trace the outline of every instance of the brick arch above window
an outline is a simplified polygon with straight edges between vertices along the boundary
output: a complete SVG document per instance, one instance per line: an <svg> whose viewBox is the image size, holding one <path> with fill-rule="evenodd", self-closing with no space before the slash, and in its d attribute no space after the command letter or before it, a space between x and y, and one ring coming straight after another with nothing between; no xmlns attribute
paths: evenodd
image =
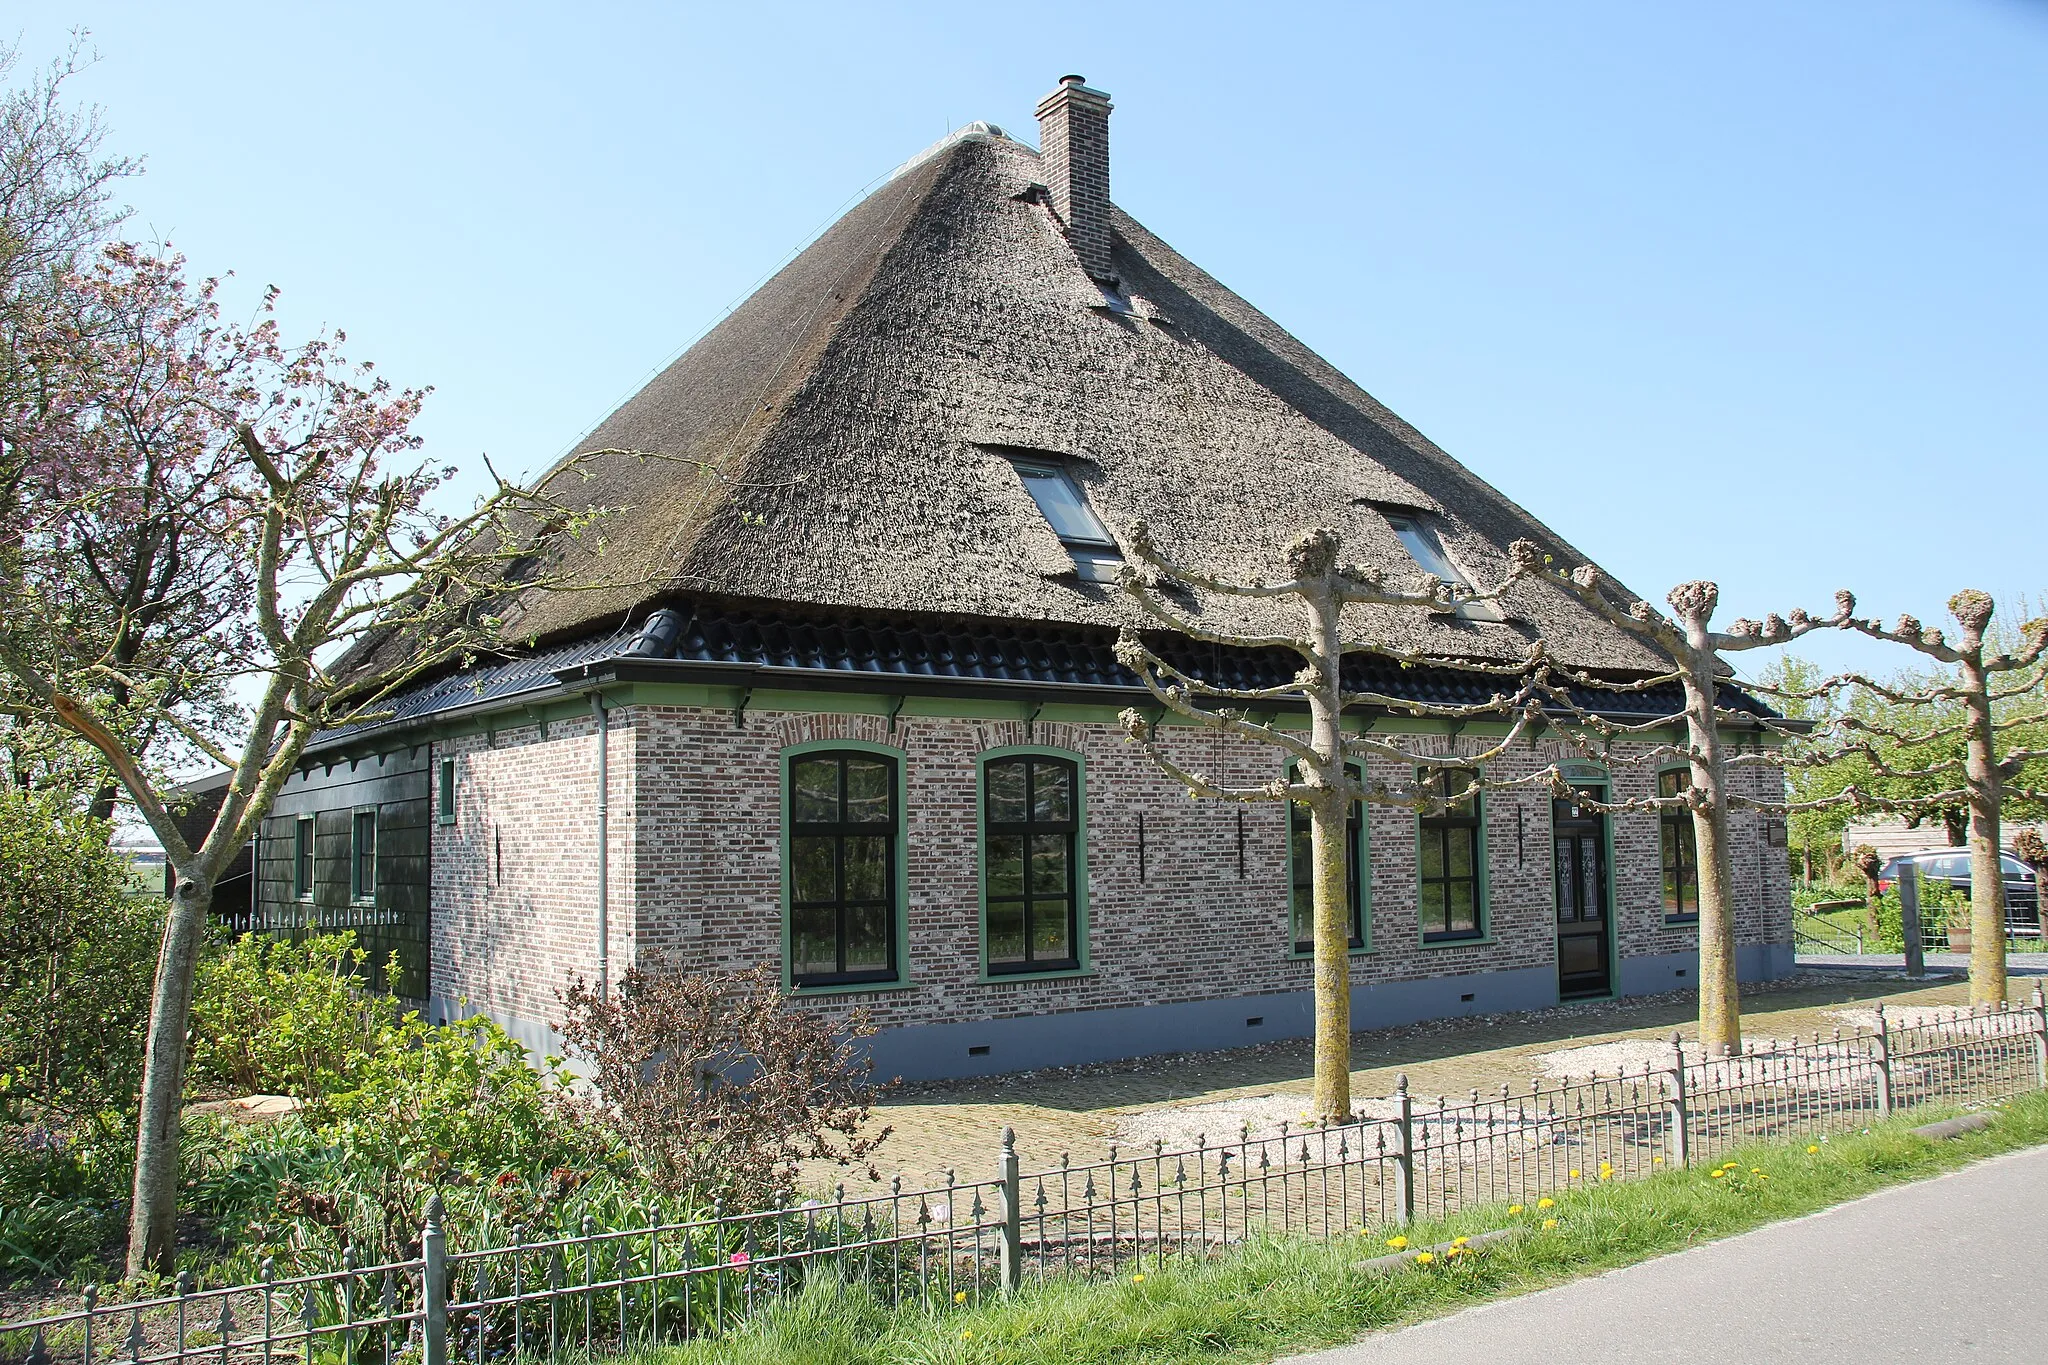
<svg viewBox="0 0 2048 1365"><path fill-rule="evenodd" d="M880 716L844 713L817 713L786 716L775 724L778 746L785 749L808 743L832 740L853 741L900 748L900 737L891 733L888 718Z"/></svg>
<svg viewBox="0 0 2048 1365"><path fill-rule="evenodd" d="M1028 747L1065 750L1076 756L1083 752L1083 728L1072 723L1039 721L1031 724L1020 721L979 721L973 729L977 754L1003 748Z"/></svg>

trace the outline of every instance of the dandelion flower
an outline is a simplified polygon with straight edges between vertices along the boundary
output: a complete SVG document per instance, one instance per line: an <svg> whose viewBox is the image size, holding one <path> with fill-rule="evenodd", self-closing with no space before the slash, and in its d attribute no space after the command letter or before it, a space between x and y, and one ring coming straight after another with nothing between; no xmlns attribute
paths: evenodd
<svg viewBox="0 0 2048 1365"><path fill-rule="evenodd" d="M1610 1170L1603 1170L1599 1175L1599 1180L1603 1182L1610 1181L1614 1173Z"/></svg>
<svg viewBox="0 0 2048 1365"><path fill-rule="evenodd" d="M1809 1144L1806 1149L1807 1154L1811 1155L1820 1153L1820 1147L1816 1144Z"/></svg>
<svg viewBox="0 0 2048 1365"><path fill-rule="evenodd" d="M1404 1236L1398 1235L1387 1239L1386 1245L1396 1251L1405 1249L1408 1245L1408 1239Z"/></svg>
<svg viewBox="0 0 2048 1365"><path fill-rule="evenodd" d="M1513 1204L1509 1206L1508 1213L1511 1215L1521 1215L1525 1210L1524 1206L1520 1204Z"/></svg>
<svg viewBox="0 0 2048 1365"><path fill-rule="evenodd" d="M1464 1248L1469 1242L1469 1236L1460 1236L1453 1239L1452 1246L1455 1248Z"/></svg>
<svg viewBox="0 0 2048 1365"><path fill-rule="evenodd" d="M1582 1172L1579 1168L1574 1168L1569 1171L1569 1178L1573 1179L1577 1179L1581 1178Z"/></svg>
<svg viewBox="0 0 2048 1365"><path fill-rule="evenodd" d="M1750 1174L1755 1175L1759 1175L1763 1174L1761 1168L1756 1168L1752 1167L1750 1170Z"/></svg>
<svg viewBox="0 0 2048 1365"><path fill-rule="evenodd" d="M1539 1210L1551 1208L1555 1206L1555 1200L1550 1197L1546 1196L1538 1199L1536 1206Z"/></svg>
<svg viewBox="0 0 2048 1365"><path fill-rule="evenodd" d="M1664 1163L1664 1158L1661 1156L1655 1156L1652 1159L1654 1165L1660 1165Z"/></svg>
<svg viewBox="0 0 2048 1365"><path fill-rule="evenodd" d="M972 1338L973 1334L972 1329L963 1329L960 1335L962 1340L968 1340Z"/></svg>
<svg viewBox="0 0 2048 1365"><path fill-rule="evenodd" d="M1544 1220L1542 1225L1544 1230L1553 1230L1557 1228L1559 1220L1553 1217Z"/></svg>
<svg viewBox="0 0 2048 1365"><path fill-rule="evenodd" d="M956 1304L964 1304L967 1300L968 1296L965 1290L957 1291L953 1297Z"/></svg>
<svg viewBox="0 0 2048 1365"><path fill-rule="evenodd" d="M1769 1181L1769 1174L1759 1173L1757 1177L1759 1181Z"/></svg>
<svg viewBox="0 0 2048 1365"><path fill-rule="evenodd" d="M1717 1169L1709 1173L1712 1179L1721 1179L1726 1175L1726 1171L1722 1169Z"/></svg>
<svg viewBox="0 0 2048 1365"><path fill-rule="evenodd" d="M1416 1252L1414 1259L1418 1265L1427 1265L1432 1263L1435 1259L1434 1255L1430 1252L1426 1251Z"/></svg>
<svg viewBox="0 0 2048 1365"><path fill-rule="evenodd" d="M1132 1283L1137 1284L1143 1283L1145 1279L1145 1275L1141 1272L1133 1275L1132 1279Z"/></svg>

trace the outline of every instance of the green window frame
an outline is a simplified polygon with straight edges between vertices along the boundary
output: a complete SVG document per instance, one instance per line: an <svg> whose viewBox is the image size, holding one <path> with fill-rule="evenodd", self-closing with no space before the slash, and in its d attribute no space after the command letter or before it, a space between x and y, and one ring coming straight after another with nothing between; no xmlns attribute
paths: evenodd
<svg viewBox="0 0 2048 1365"><path fill-rule="evenodd" d="M1699 909L1698 868L1696 833L1690 811L1682 809L1659 809L1660 861L1664 914L1667 922L1697 923ZM1674 797L1683 794L1690 786L1690 770L1670 767L1657 773L1659 797Z"/></svg>
<svg viewBox="0 0 2048 1365"><path fill-rule="evenodd" d="M1298 956L1313 955L1313 892L1312 823L1308 809L1300 803L1289 802L1290 928L1291 953ZM1352 952L1369 951L1371 938L1370 926L1371 868L1369 839L1363 801L1352 802L1348 818L1346 839L1347 883L1351 928L1349 947ZM1363 783L1363 769L1353 763L1347 766L1353 778Z"/></svg>
<svg viewBox="0 0 2048 1365"><path fill-rule="evenodd" d="M438 776L437 809L438 822L443 825L454 825L457 820L457 800L455 759L444 757L439 761Z"/></svg>
<svg viewBox="0 0 2048 1365"><path fill-rule="evenodd" d="M303 901L313 899L315 879L315 831L313 817L303 816L294 820L293 843L293 868L292 881L294 898Z"/></svg>
<svg viewBox="0 0 2048 1365"><path fill-rule="evenodd" d="M351 902L360 904L375 903L377 887L377 834L378 813L375 807L357 809L352 813L350 853Z"/></svg>
<svg viewBox="0 0 2048 1365"><path fill-rule="evenodd" d="M985 754L981 760L981 875L984 973L990 977L1081 971L1085 961L1085 800L1083 767L1077 756L1041 750L1012 750Z"/></svg>
<svg viewBox="0 0 2048 1365"><path fill-rule="evenodd" d="M1450 943L1486 938L1486 906L1485 845L1481 794L1475 793L1418 818L1417 900L1418 918L1423 943ZM1466 785L1468 778L1464 771L1440 768L1418 769L1418 784L1436 800L1443 801Z"/></svg>
<svg viewBox="0 0 2048 1365"><path fill-rule="evenodd" d="M801 989L891 984L900 978L902 870L902 754L878 747L832 744L793 750L784 756L786 963L791 986Z"/></svg>

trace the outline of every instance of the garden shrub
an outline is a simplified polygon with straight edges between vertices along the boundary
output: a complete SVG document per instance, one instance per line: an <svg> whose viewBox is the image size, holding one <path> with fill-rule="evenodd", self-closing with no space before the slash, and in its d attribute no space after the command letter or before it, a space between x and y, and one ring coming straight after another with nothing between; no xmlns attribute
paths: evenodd
<svg viewBox="0 0 2048 1365"><path fill-rule="evenodd" d="M603 997L579 978L563 995L566 1017L560 1027L569 1056L586 1064L595 1094L584 1102L588 1112L620 1136L653 1184L667 1195L722 1201L728 1208L757 1209L784 1203L793 1195L802 1164L813 1160L865 1166L871 1179L879 1177L869 1158L888 1133L863 1134L875 1092L862 1042L876 1032L862 1010L838 1020L792 1006L773 969L763 966L744 971L689 975L632 969L614 992Z"/></svg>
<svg viewBox="0 0 2048 1365"><path fill-rule="evenodd" d="M246 934L202 959L196 978L192 1012L193 1080L229 1087L241 1094L261 1093L291 1095L317 1107L330 1095L354 1087L384 1041L385 1031L402 1015L397 998L370 990L361 972L368 953L357 947L352 933L311 937L298 944Z"/></svg>
<svg viewBox="0 0 2048 1365"><path fill-rule="evenodd" d="M109 826L84 816L52 794L0 789L0 1117L116 1129L135 1103L163 912L162 900L132 893L127 861L108 845Z"/></svg>

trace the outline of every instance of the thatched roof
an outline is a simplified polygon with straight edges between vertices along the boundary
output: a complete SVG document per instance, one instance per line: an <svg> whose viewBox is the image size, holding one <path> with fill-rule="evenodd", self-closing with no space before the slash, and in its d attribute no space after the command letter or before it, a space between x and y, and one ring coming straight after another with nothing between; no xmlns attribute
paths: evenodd
<svg viewBox="0 0 2048 1365"><path fill-rule="evenodd" d="M545 641L626 627L660 602L684 598L1106 626L1141 619L1115 586L1085 581L1024 490L1004 451L1058 453L1113 531L1143 518L1164 550L1208 571L1237 575L1276 570L1281 546L1307 525L1337 526L1351 558L1407 579L1419 574L1381 509L1430 511L1451 553L1483 586L1505 574L1508 541L1531 537L1569 565L1585 559L1274 323L1118 211L1112 260L1127 298L1113 301L1084 273L1038 188L1039 156L1030 148L982 126L947 140L871 194L575 448L646 450L664 458L602 457L574 496L624 509L607 519L603 552L574 561L593 589L527 592L509 613L516 633ZM1530 583L1511 600L1507 624L1393 616L1370 624L1396 643L1466 657L1519 657L1537 631L1579 665L1630 670L1656 666L1655 657L1558 591ZM1237 602L1203 603L1217 625L1239 624Z"/></svg>

